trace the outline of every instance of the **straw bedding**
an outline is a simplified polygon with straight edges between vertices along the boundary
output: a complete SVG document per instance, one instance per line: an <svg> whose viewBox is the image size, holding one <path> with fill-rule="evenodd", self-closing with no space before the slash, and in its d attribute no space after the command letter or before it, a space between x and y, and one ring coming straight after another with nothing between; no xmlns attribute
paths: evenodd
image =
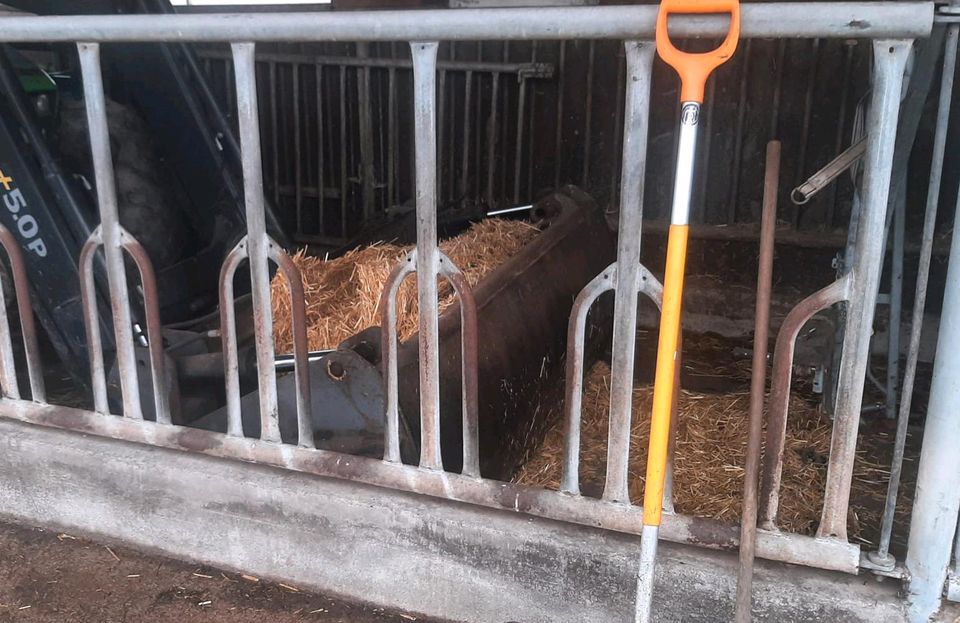
<svg viewBox="0 0 960 623"><path fill-rule="evenodd" d="M676 512L730 522L739 522L748 424L749 392L706 394L682 391L679 400L676 427L674 499ZM831 437L831 423L814 405L795 395L791 399L780 499L779 524L784 531L813 535L820 519ZM608 421L610 368L601 361L587 373L584 380L581 450L581 484L586 495L599 495L603 485ZM868 542L878 526L888 471L874 458L868 441L862 437L859 445L853 484L852 505L865 501L872 502L850 513L850 538ZM563 442L563 422L557 422L547 433L542 445L514 478L514 482L554 489L558 489L561 473ZM631 434L630 495L635 504L642 501L652 395L652 386L635 388L633 401L634 423ZM903 525L908 517L909 495L902 495L898 511L898 524Z"/></svg>
<svg viewBox="0 0 960 623"><path fill-rule="evenodd" d="M379 300L383 286L390 272L413 247L384 243L353 249L341 257L327 261L308 255L302 250L292 258L301 273L304 287L309 350L334 349L344 340L369 327L380 323ZM440 243L440 248L461 270L470 284L474 285L516 253L540 232L537 228L524 221L497 219L485 219L473 225L463 233ZM292 348L291 304L288 283L278 272L271 285L275 346L278 352L290 352ZM413 277L406 280L399 290L397 302L399 339L404 340L416 333L418 320L416 294L416 281ZM441 279L439 291L441 313L455 302L455 297L449 284Z"/></svg>

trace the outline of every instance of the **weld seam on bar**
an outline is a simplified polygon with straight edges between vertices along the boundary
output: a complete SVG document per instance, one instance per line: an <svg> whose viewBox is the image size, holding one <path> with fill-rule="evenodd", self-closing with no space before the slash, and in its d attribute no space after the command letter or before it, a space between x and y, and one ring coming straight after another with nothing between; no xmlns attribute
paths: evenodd
<svg viewBox="0 0 960 623"><path fill-rule="evenodd" d="M144 247L128 232L120 226L120 240L123 248L133 260L139 272L143 291L143 299L148 341L148 350L151 367L151 380L153 387L153 397L156 422L163 424L171 424L171 416L167 391L165 356L159 309L159 298L153 265Z"/></svg>
<svg viewBox="0 0 960 623"><path fill-rule="evenodd" d="M0 225L0 244L7 254L10 265L20 323L28 373L31 391L31 399L35 402L46 402L46 395L41 360L29 290L29 280L22 251L13 234L6 228ZM3 311L4 322L6 322L5 305Z"/></svg>
<svg viewBox="0 0 960 623"><path fill-rule="evenodd" d="M463 460L462 475L480 478L478 378L478 336L476 303L472 289L465 276L449 257L440 252L440 273L450 282L459 301L461 318L461 390L463 429Z"/></svg>
<svg viewBox="0 0 960 623"><path fill-rule="evenodd" d="M614 308L607 466L603 500L629 503L628 480L637 304L637 298L640 280L640 235L643 219L642 215L651 77L655 46L652 42L626 41L627 82L622 153L617 270Z"/></svg>
<svg viewBox="0 0 960 623"><path fill-rule="evenodd" d="M253 43L231 43L234 60L244 193L249 263L251 279L261 423L261 440L277 443L281 441L279 427L277 392L274 364L273 326L271 309L268 241L266 232L258 107Z"/></svg>
<svg viewBox="0 0 960 623"><path fill-rule="evenodd" d="M436 10L299 13L214 14L198 15L22 16L0 19L0 42L49 42L82 40L105 42L211 41L229 43L239 40L253 42L280 41L340 41L566 39L653 39L658 8L655 4L638 6L571 7L514 9L472 9L467 20L461 11ZM742 8L742 38L817 37L856 38L900 38L928 36L933 26L934 6L932 2L855 2L821 3L787 2L783 3L745 3ZM678 38L723 36L727 30L727 19L712 15L708 16L686 16L671 25L671 33Z"/></svg>
<svg viewBox="0 0 960 623"><path fill-rule="evenodd" d="M397 306L396 299L399 288L406 277L415 272L416 261L416 250L412 250L393 268L382 290L379 306L381 313L381 327L382 375L386 379L385 396L385 404L386 408L385 421L384 461L397 463L401 461L399 434L399 411L397 321Z"/></svg>
<svg viewBox="0 0 960 623"><path fill-rule="evenodd" d="M119 224L115 181L106 113L106 105L101 72L99 43L77 43L83 82L83 88L98 205L102 226L102 242L105 257L115 338L124 416L139 420L143 419L137 375L129 298Z"/></svg>
<svg viewBox="0 0 960 623"><path fill-rule="evenodd" d="M311 389L309 379L307 324L306 318L304 290L301 272L291 258L276 241L268 237L268 256L275 263L286 280L290 291L295 383L298 431L298 446L306 448L315 448L315 443L313 435Z"/></svg>
<svg viewBox="0 0 960 623"><path fill-rule="evenodd" d="M220 330L224 364L227 418L227 434L236 437L244 437L242 419L237 337L236 336L236 317L233 281L237 269L241 262L248 258L247 238L245 235L227 255L222 265L219 278Z"/></svg>
<svg viewBox="0 0 960 623"><path fill-rule="evenodd" d="M600 295L614 289L617 281L617 265L615 261L592 280L580 291L573 304L568 325L567 346L565 413L564 460L560 491L574 495L580 495L579 478L579 468L582 404L582 392L584 368L586 320L591 307Z"/></svg>

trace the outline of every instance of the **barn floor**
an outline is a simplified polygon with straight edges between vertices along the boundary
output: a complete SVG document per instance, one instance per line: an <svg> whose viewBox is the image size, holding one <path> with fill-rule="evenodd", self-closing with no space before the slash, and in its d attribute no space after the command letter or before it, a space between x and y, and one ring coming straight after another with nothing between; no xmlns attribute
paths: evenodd
<svg viewBox="0 0 960 623"><path fill-rule="evenodd" d="M426 618L392 612L324 595L299 591L296 587L265 582L258 579L143 554L125 548L105 546L58 532L24 528L0 522L0 622L35 622L68 621L72 623L189 623L229 621L233 623L283 623L306 621L325 623L405 623L409 621L430 622Z"/></svg>

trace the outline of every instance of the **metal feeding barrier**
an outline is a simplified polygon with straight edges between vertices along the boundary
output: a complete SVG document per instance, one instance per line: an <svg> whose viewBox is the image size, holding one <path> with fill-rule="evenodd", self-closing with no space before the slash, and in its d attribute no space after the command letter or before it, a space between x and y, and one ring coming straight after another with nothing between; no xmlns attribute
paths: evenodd
<svg viewBox="0 0 960 623"><path fill-rule="evenodd" d="M0 239L13 268L31 391L29 401L19 396L7 318L0 304L0 417L162 447L251 462L634 535L641 534L642 508L629 500L628 483L637 302L641 293L659 304L663 287L640 262L656 5L564 8L352 12L2 18L0 42L78 43L101 222L81 256L96 410L47 405L20 252L12 232L0 229ZM566 444L561 492L483 479L479 473L478 455L475 316L471 290L437 244L438 168L437 41L550 40L623 40L626 54L617 259L579 294L571 314L568 338ZM384 460L348 456L311 447L310 404L302 290L292 288L295 328L294 372L297 376L298 445L280 442L268 263L275 262L293 285L301 282L287 255L266 233L260 121L255 70L256 44L272 42L409 42L412 54L417 246L394 272L384 291L387 416ZM149 258L119 223L99 54L99 44L124 41L229 44L233 65L248 233L223 262L220 291L229 414L227 434L173 426L161 391L156 391L156 422L143 418L123 252L134 258L142 280L153 387L165 387L155 281ZM856 38L872 40L874 80L867 117L861 206L852 263L842 278L801 303L788 318L776 347L764 483L759 501L763 526L757 535L756 554L761 558L850 573L861 569L860 546L847 541L847 515L871 330L884 250L884 233L904 70L913 39L930 35L934 13L932 3L903 2L749 3L742 7L742 38ZM775 528L793 339L812 313L840 302L846 303L840 378L822 518L816 537L784 533ZM600 500L582 495L578 484L581 394L586 314L601 293L615 293L606 484ZM438 308L437 289L440 275L453 282L463 313L464 472L444 472L440 449ZM404 465L399 456L396 363L396 308L392 301L401 280L416 272L419 305L420 465ZM244 259L249 263L257 360L261 426L260 439L244 438L240 420L233 290L233 275ZM96 303L92 299L92 256L100 246L105 256L122 397L122 417L110 417ZM738 526L667 512L660 533L664 540L728 550L738 545ZM715 16L689 16L671 26L677 37L715 37L726 32L725 21ZM323 195L322 167L316 193Z"/></svg>

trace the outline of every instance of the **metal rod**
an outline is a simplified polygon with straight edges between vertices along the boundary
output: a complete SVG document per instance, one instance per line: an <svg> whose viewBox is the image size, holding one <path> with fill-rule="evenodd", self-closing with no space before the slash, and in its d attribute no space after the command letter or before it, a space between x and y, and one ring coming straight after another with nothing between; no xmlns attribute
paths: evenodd
<svg viewBox="0 0 960 623"><path fill-rule="evenodd" d="M863 207L854 254L839 377L835 417L822 518L817 534L822 537L833 536L845 539L847 534L846 526L865 371L869 356L869 345L881 266L884 224L889 194L903 74L912 41L877 40L873 42L875 77L867 123L868 145L864 160Z"/></svg>
<svg viewBox="0 0 960 623"><path fill-rule="evenodd" d="M372 218L375 201L375 185L376 181L372 115L372 107L370 89L371 68L366 66L359 69L357 83L360 148L363 221L367 222ZM357 56L361 58L369 58L369 51L368 44L360 42L356 44Z"/></svg>
<svg viewBox="0 0 960 623"><path fill-rule="evenodd" d="M747 40L744 45L743 61L739 86L736 128L734 138L734 147L731 168L731 182L727 202L727 224L734 224L737 220L737 211L739 187L741 172L743 137L743 128L745 124L747 88L752 44L752 40Z"/></svg>
<svg viewBox="0 0 960 623"><path fill-rule="evenodd" d="M802 179L805 169L809 138L809 128L812 114L814 90L817 79L817 63L820 43L819 39L814 39L809 57L811 61L805 93L800 147L795 170L794 181ZM793 213L793 225L795 229L799 229L801 213L799 206L795 206Z"/></svg>
<svg viewBox="0 0 960 623"><path fill-rule="evenodd" d="M853 68L854 48L856 41L845 41L844 46L844 65L841 98L839 106L837 130L835 140L834 153L840 153L845 140L845 134L848 104L851 87L851 77ZM833 229L838 197L838 188L835 184L831 190L831 195L827 205L826 225L828 229Z"/></svg>
<svg viewBox="0 0 960 623"><path fill-rule="evenodd" d="M29 290L29 279L22 251L16 239L8 229L0 225L0 244L8 256L20 322L32 401L42 403L46 401L46 394L39 348Z"/></svg>
<svg viewBox="0 0 960 623"><path fill-rule="evenodd" d="M301 129L300 100L300 73L298 64L292 64L292 98L294 133L294 169L295 203L296 232L302 231L302 176L303 164L301 158Z"/></svg>
<svg viewBox="0 0 960 623"><path fill-rule="evenodd" d="M438 44L434 42L413 42L411 46L414 69L414 110L415 132L417 252L416 260L419 314L420 413L421 417L421 446L420 467L438 470L443 470L440 444L439 383L439 352L437 278L439 266L439 251L437 245L437 127L436 60Z"/></svg>
<svg viewBox="0 0 960 623"><path fill-rule="evenodd" d="M587 188L590 169L590 158L593 100L593 91L595 56L595 41L591 40L589 43L587 77L586 78L584 143L584 148L581 178L581 185Z"/></svg>
<svg viewBox="0 0 960 623"><path fill-rule="evenodd" d="M271 155L273 194L274 205L279 207L280 203L280 198L279 187L281 183L279 169L279 142L278 123L279 113L277 109L277 96L276 63L269 62L268 67L269 97L270 103L271 141Z"/></svg>
<svg viewBox="0 0 960 623"><path fill-rule="evenodd" d="M519 91L518 95L516 129L514 164L514 173L513 196L514 204L519 202L521 183L521 174L523 155L525 110L526 102L527 80L522 76L520 76Z"/></svg>
<svg viewBox="0 0 960 623"><path fill-rule="evenodd" d="M276 380L274 368L273 321L271 311L268 240L266 235L256 83L254 71L254 43L233 43L232 47L236 78L239 128L244 186L244 194L256 348L261 425L261 440L280 443Z"/></svg>
<svg viewBox="0 0 960 623"><path fill-rule="evenodd" d="M325 186L324 163L324 133L323 126L324 122L323 107L322 103L323 99L323 69L321 65L315 65L316 97L317 135L317 183L316 187L318 190L317 196L318 202L318 231L322 234L326 233L324 225L325 220L324 213L324 196L323 191Z"/></svg>
<svg viewBox="0 0 960 623"><path fill-rule="evenodd" d="M244 437L242 421L238 350L236 331L235 305L233 279L240 263L248 258L247 235L227 255L221 267L219 278L220 333L223 352L227 418L227 435Z"/></svg>
<svg viewBox="0 0 960 623"><path fill-rule="evenodd" d="M388 202L392 204L398 203L396 183L398 153L397 138L397 131L396 70L392 68L388 70L388 143L387 156L388 160L387 169L387 188Z"/></svg>
<svg viewBox="0 0 960 623"><path fill-rule="evenodd" d="M465 75L464 95L463 140L461 159L461 169L459 182L459 197L466 197L468 192L469 176L469 160L471 136L471 115L472 93L473 71L467 71Z"/></svg>
<svg viewBox="0 0 960 623"><path fill-rule="evenodd" d="M562 166L563 146L564 102L565 89L566 41L561 40L559 43L559 63L557 89L557 107L555 140L554 173L554 187L560 187Z"/></svg>
<svg viewBox="0 0 960 623"><path fill-rule="evenodd" d="M106 113L106 106L100 64L99 43L78 43L86 113L101 222L101 227L116 344L124 416L136 419L143 419L137 375L129 298L121 239L113 165Z"/></svg>
<svg viewBox="0 0 960 623"><path fill-rule="evenodd" d="M435 10L298 13L57 16L21 16L1 18L10 22L0 27L0 40L7 42L108 41L160 42L165 41L255 42L282 41L304 42L321 41L475 40L534 39L546 40L577 39L648 39L654 36L658 5L543 8L518 9L473 9L466 20L460 11ZM899 38L928 36L932 27L934 10L931 2L860 2L827 3L799 2L743 4L741 38L816 37L857 38ZM725 17L711 16L685 16L670 25L674 37L717 37L726 34L728 23Z"/></svg>
<svg viewBox="0 0 960 623"><path fill-rule="evenodd" d="M345 66L339 66L339 111L340 115L338 121L340 142L339 146L340 158L340 221L341 234L344 239L348 236L347 214L348 206L348 186L349 172L347 164L347 127L346 88L346 70Z"/></svg>
<svg viewBox="0 0 960 623"><path fill-rule="evenodd" d="M385 405L386 409L385 420L384 461L399 463L401 460L399 434L399 405L397 346L397 303L396 299L399 288L405 278L415 272L416 260L416 250L413 250L393 268L384 285L380 300L381 317L382 374L385 380Z"/></svg>
<svg viewBox="0 0 960 623"><path fill-rule="evenodd" d="M900 346L904 260L906 197L906 179L896 187L896 196L892 199L893 219L891 235L893 244L892 248L888 318L887 362L884 411L886 419L891 420L896 419L899 376ZM907 173L904 169L902 177L906 177Z"/></svg>
<svg viewBox="0 0 960 623"><path fill-rule="evenodd" d="M499 91L500 74L495 72L491 77L492 82L490 111L487 122L486 144L487 150L486 158L487 164L486 196L488 208L496 207L494 188L494 180L496 168L496 155L498 115Z"/></svg>
<svg viewBox="0 0 960 623"><path fill-rule="evenodd" d="M618 267L613 324L613 355L611 365L610 407L606 480L602 498L609 501L629 502L628 482L634 359L636 332L637 298L640 276L640 232L643 218L642 213L648 129L649 97L652 65L655 47L652 42L626 41L625 46L628 78L624 114L624 132L621 171L620 205L617 262Z"/></svg>
<svg viewBox="0 0 960 623"><path fill-rule="evenodd" d="M21 398L19 390L10 328L6 301L0 286L0 391L5 398L17 400Z"/></svg>
<svg viewBox="0 0 960 623"><path fill-rule="evenodd" d="M877 552L871 554L871 560L878 564L890 563L889 548L895 516L896 504L901 475L923 324L923 320L935 231L952 98L957 59L959 26L953 25L946 30L945 48L932 157L932 163L928 187L916 286L909 339L893 454L881 528L881 534Z"/></svg>
<svg viewBox="0 0 960 623"><path fill-rule="evenodd" d="M761 226L753 353L750 394L748 446L745 459L743 505L740 530L739 564L735 608L735 622L748 623L752 618L752 593L753 571L756 545L758 484L763 425L763 413L765 398L769 323L779 184L781 144L778 140L767 143Z"/></svg>
<svg viewBox="0 0 960 623"><path fill-rule="evenodd" d="M91 383L94 402L94 410L102 414L109 414L109 407L106 384L105 367L97 303L96 288L93 269L94 252L102 245L102 226L98 226L91 234L81 249L79 257L80 290L91 375Z"/></svg>

